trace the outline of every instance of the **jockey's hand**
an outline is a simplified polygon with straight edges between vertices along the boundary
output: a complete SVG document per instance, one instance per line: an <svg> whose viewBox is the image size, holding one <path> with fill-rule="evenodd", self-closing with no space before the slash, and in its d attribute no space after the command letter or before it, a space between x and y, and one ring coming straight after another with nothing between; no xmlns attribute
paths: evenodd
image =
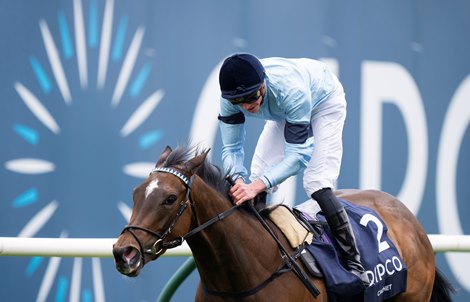
<svg viewBox="0 0 470 302"><path fill-rule="evenodd" d="M259 179L249 184L244 183L242 179L238 178L234 186L230 190L230 195L233 197L235 204L239 205L248 200L250 200L257 196L259 192L265 191L266 187L264 183Z"/></svg>

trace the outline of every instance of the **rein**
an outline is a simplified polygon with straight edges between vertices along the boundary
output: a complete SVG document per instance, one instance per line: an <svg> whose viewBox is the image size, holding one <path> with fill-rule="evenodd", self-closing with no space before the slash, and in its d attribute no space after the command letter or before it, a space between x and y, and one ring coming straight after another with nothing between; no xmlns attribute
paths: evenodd
<svg viewBox="0 0 470 302"><path fill-rule="evenodd" d="M312 295L315 299L320 293L320 292L310 280L305 272L300 265L297 264L296 259L289 254L272 230L263 218L255 208L253 203L249 202L250 207L252 211L264 227L276 242L279 248L283 258L286 263L294 272L298 277L304 284Z"/></svg>
<svg viewBox="0 0 470 302"><path fill-rule="evenodd" d="M260 214L256 209L253 202L248 202L250 208L258 220L271 236L274 240L278 246L285 264L284 266L289 267L287 271L292 270L304 284L315 299L320 293L320 292L310 280L305 272L300 265L297 264L296 259L289 254L277 237L274 232L269 226ZM227 176L226 179L232 186L235 185L235 181L229 176ZM274 276L277 273L283 270L283 268L281 268L265 281L266 283L265 285L271 281L270 278ZM301 250L297 251L301 253Z"/></svg>
<svg viewBox="0 0 470 302"><path fill-rule="evenodd" d="M248 290L236 292L229 292L217 291L209 289L201 282L201 285L204 291L211 295L220 297L240 299L253 295L265 287L276 278L289 271L293 271L304 284L315 299L320 293L320 292L310 280L304 270L296 262L297 256L291 256L284 247L270 227L256 209L252 202L247 202L251 210L278 245L284 264L270 276L258 285ZM228 177L227 180L233 186L232 180ZM302 249L299 249L295 254L299 255ZM238 208L235 206L228 210Z"/></svg>

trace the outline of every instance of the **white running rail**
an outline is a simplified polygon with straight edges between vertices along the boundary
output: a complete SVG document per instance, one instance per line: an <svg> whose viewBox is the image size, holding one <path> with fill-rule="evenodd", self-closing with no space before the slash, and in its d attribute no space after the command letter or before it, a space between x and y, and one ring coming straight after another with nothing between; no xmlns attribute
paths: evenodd
<svg viewBox="0 0 470 302"><path fill-rule="evenodd" d="M113 257L112 252L112 247L117 239L113 238L31 238L9 237L0 237L0 256L32 256L55 257L97 257L108 258ZM432 234L428 235L435 252L470 252L470 235L453 235ZM163 256L190 256L191 252L186 243L181 246L167 251Z"/></svg>
<svg viewBox="0 0 470 302"><path fill-rule="evenodd" d="M31 238L9 237L0 237L0 256L33 256L56 257L93 257L108 258L113 257L112 252L112 246L118 240L115 238ZM164 255L169 256L188 256L192 253L186 243L181 246L167 251Z"/></svg>

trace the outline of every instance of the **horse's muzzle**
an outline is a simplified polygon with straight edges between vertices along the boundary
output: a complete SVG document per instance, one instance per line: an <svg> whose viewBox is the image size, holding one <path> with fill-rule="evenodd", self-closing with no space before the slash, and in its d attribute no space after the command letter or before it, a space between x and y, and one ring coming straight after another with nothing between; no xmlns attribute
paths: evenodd
<svg viewBox="0 0 470 302"><path fill-rule="evenodd" d="M115 263L116 268L120 273L130 277L136 277L139 273L144 264L143 262L143 258L140 252L136 247L130 246L120 247L115 245L113 248L113 252Z"/></svg>

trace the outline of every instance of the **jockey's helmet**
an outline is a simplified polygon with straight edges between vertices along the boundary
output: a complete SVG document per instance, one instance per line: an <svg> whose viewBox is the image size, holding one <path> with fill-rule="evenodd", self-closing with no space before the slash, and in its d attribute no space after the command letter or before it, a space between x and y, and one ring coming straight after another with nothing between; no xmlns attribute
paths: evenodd
<svg viewBox="0 0 470 302"><path fill-rule="evenodd" d="M234 54L224 60L219 73L219 82L223 98L230 100L241 98L256 93L264 82L265 74L265 70L259 59L253 55L246 53L237 53L239 54Z"/></svg>

